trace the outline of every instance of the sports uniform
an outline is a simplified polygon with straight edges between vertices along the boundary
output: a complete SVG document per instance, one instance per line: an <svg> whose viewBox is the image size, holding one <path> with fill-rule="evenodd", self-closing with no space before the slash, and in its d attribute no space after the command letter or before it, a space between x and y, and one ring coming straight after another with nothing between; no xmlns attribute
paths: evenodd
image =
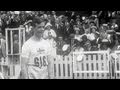
<svg viewBox="0 0 120 90"><path fill-rule="evenodd" d="M50 48L51 50L50 45L47 40L41 39L41 41L39 42L35 41L31 38L23 45L22 50L22 57L24 57L28 58L28 63L27 65L28 69L28 73L27 71L28 75L28 78L31 79L47 79L48 77L48 60L47 55L51 54L50 53Z"/></svg>
<svg viewBox="0 0 120 90"><path fill-rule="evenodd" d="M29 40L25 42L22 48L22 63L21 61L22 66L21 64L22 68L21 66L23 76L26 76L23 78L34 79L48 79L48 73L49 73L48 71L49 67L48 69L49 65L48 67L49 62L48 57L50 54L51 50L51 46L49 42L47 40L43 39L43 36L45 23L44 21L40 21L39 18L36 18L34 22L34 34Z"/></svg>

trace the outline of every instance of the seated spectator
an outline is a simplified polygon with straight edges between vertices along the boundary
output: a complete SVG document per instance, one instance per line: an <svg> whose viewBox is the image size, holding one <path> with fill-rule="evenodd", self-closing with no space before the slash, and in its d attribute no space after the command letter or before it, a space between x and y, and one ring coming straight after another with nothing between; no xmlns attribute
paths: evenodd
<svg viewBox="0 0 120 90"><path fill-rule="evenodd" d="M79 33L80 29L76 27L74 27L75 32L74 39L80 42L81 40L81 35Z"/></svg>
<svg viewBox="0 0 120 90"><path fill-rule="evenodd" d="M48 22L45 26L44 37L45 38L56 38L57 36L54 30L52 29L51 28L52 25L49 23Z"/></svg>
<svg viewBox="0 0 120 90"><path fill-rule="evenodd" d="M58 37L57 44L57 55L63 55L62 47L66 44L64 40L63 41L63 37Z"/></svg>

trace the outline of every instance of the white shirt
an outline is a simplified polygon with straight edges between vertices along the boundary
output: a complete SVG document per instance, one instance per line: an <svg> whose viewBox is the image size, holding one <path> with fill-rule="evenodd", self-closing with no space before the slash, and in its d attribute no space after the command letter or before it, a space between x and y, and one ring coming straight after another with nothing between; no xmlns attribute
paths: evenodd
<svg viewBox="0 0 120 90"><path fill-rule="evenodd" d="M44 32L44 36L47 37L49 36L50 33L52 37L56 38L57 36L54 30L52 29L48 30L45 30Z"/></svg>
<svg viewBox="0 0 120 90"><path fill-rule="evenodd" d="M51 51L50 55L55 56L56 56L56 48L57 50L56 44L57 44L55 40L52 38L51 39L47 39L48 43L50 43L51 47Z"/></svg>
<svg viewBox="0 0 120 90"><path fill-rule="evenodd" d="M82 35L75 35L74 38L75 39L79 41L81 41Z"/></svg>
<svg viewBox="0 0 120 90"><path fill-rule="evenodd" d="M48 78L48 71L47 67L48 67L47 55L49 55L51 51L50 52L51 48L51 47L49 43L47 43L49 42L43 39L40 41L39 42L37 41L32 40L32 38L31 38L27 41L26 41L22 48L22 57L25 57L29 59L28 64L28 74L30 79L44 79Z"/></svg>

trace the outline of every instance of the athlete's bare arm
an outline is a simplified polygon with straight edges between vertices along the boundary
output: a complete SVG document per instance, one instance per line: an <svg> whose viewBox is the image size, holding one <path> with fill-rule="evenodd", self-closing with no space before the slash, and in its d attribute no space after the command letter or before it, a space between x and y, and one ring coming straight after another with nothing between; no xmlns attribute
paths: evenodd
<svg viewBox="0 0 120 90"><path fill-rule="evenodd" d="M22 78L24 79L28 79L28 66L27 68L28 64L29 56L30 51L28 50L30 50L28 44L25 43L22 48L21 61L21 70Z"/></svg>
<svg viewBox="0 0 120 90"><path fill-rule="evenodd" d="M27 69L28 58L24 57L21 57L21 67L22 79L28 79L28 67Z"/></svg>
<svg viewBox="0 0 120 90"><path fill-rule="evenodd" d="M52 68L51 65L52 62L51 61L50 62L51 58L52 57L48 56L48 61L47 59L48 63L48 77L50 80L52 76L51 76L52 74L51 71L52 73L51 68Z"/></svg>

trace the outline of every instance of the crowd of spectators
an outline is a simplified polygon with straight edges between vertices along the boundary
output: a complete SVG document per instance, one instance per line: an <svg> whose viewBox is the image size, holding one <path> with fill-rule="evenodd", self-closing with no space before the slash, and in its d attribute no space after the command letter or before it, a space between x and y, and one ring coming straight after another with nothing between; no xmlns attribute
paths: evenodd
<svg viewBox="0 0 120 90"><path fill-rule="evenodd" d="M5 31L5 28L18 28L16 27L24 26L26 29L26 38L29 39L32 35L32 26L35 24L31 22L33 22L34 18L42 19L47 23L49 22L51 26L52 30L54 30L56 34L56 38L54 38L57 44L56 46L62 50L63 45L67 45L71 47L71 49L70 50L68 46L68 52L72 50L77 50L82 48L82 50L87 51L105 50L110 49L116 48L116 45L119 46L119 23L119 11L105 11L107 12L101 11L91 11L91 13L87 13L83 15L79 12L76 13L76 11L0 11L0 26L1 30L0 30L4 35ZM57 43L61 42L61 45Z"/></svg>

